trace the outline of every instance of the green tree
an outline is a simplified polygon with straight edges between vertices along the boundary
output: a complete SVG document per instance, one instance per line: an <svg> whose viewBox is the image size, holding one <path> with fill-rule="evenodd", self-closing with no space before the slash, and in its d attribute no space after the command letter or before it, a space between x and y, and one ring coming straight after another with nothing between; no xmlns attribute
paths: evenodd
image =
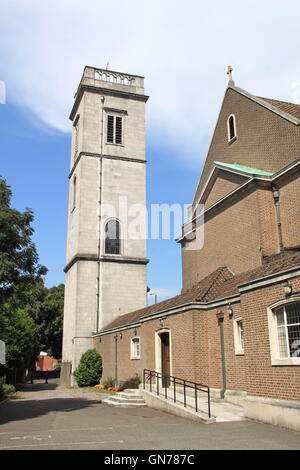
<svg viewBox="0 0 300 470"><path fill-rule="evenodd" d="M64 292L64 285L60 283L60 285L52 287L48 289L44 288L44 293L42 301L37 305L35 319L37 326L37 332L41 349L41 350L46 351L49 355L59 360L62 356L62 345L63 323Z"/></svg>
<svg viewBox="0 0 300 470"><path fill-rule="evenodd" d="M38 263L38 255L34 244L31 239L33 232L32 223L34 218L31 209L26 209L23 213L11 208L11 190L4 179L0 178L0 337L6 344L7 363L6 370L23 370L35 361L38 350L38 338L36 324L31 314L33 309L37 309L37 304L33 306L37 299L42 296L43 286L42 276L48 272L46 268Z"/></svg>
<svg viewBox="0 0 300 470"><path fill-rule="evenodd" d="M31 239L34 230L31 225L34 219L32 209L26 209L23 213L11 208L11 200L12 192L5 180L0 178L0 304L5 301L6 295L10 295L15 285L21 282L29 282L36 278L46 274L47 270L45 267L38 264L38 255L34 244Z"/></svg>
<svg viewBox="0 0 300 470"><path fill-rule="evenodd" d="M6 345L6 370L15 370L24 371L31 366L33 358L35 357L37 350L37 341L35 325L33 320L25 310L19 309L14 310L10 308L9 304L5 304L2 311L3 315L1 315L1 336Z"/></svg>
<svg viewBox="0 0 300 470"><path fill-rule="evenodd" d="M102 359L100 354L94 349L90 349L83 353L81 357L80 362L78 366L74 372L74 376L77 383L79 387L89 386L93 386L99 383L101 377L102 371Z"/></svg>

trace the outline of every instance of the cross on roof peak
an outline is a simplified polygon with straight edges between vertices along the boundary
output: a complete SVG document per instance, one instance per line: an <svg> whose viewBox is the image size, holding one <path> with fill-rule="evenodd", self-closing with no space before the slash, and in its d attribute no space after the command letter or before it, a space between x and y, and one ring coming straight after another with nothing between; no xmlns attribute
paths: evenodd
<svg viewBox="0 0 300 470"><path fill-rule="evenodd" d="M229 77L228 85L230 86L234 86L234 82L232 76L233 69L232 66L229 65L227 70L227 74Z"/></svg>

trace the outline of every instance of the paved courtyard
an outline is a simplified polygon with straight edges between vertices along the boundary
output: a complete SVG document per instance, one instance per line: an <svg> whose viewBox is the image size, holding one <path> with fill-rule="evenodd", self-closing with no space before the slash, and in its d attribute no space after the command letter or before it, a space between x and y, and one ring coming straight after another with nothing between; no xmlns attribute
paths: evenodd
<svg viewBox="0 0 300 470"><path fill-rule="evenodd" d="M79 390L62 388L56 383L49 380L48 384L41 383L27 384L18 393L16 397L0 405L0 450L121 450L211 450L215 449L238 450L269 450L273 449L282 450L300 449L300 433L258 423L248 420L225 423L204 424L197 423L146 407L142 408L114 408L102 403L103 394Z"/></svg>

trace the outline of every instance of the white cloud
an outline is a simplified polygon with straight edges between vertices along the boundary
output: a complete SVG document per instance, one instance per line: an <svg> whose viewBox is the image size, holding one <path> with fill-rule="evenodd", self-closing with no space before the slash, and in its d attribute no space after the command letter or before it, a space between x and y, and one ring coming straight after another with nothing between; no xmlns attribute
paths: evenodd
<svg viewBox="0 0 300 470"><path fill-rule="evenodd" d="M183 2L176 0L131 1L115 0L111 2L100 0L7 0L2 2L0 24L2 30L0 77L6 84L7 102L13 102L31 111L40 120L59 131L66 132L71 128L68 118L75 92L85 65L105 67L108 60L111 69L138 74L145 76L146 93L151 94L147 107L148 136L168 148L179 158L194 165L202 156L215 123L227 81L226 68L230 63L234 68L234 78L237 85L259 95L290 101L296 92L292 85L300 79L298 19L300 11L298 0L288 0L283 4L277 0L250 0L225 2L221 0L187 0Z"/></svg>

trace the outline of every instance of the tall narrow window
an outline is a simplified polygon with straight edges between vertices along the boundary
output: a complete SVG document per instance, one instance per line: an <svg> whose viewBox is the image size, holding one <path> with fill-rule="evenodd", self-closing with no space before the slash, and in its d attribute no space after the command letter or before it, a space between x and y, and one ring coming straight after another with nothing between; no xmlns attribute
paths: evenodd
<svg viewBox="0 0 300 470"><path fill-rule="evenodd" d="M112 143L114 143L114 116L108 115L107 118L107 142Z"/></svg>
<svg viewBox="0 0 300 470"><path fill-rule="evenodd" d="M228 130L228 141L230 142L234 139L236 138L236 122L235 117L234 115L230 115L227 122Z"/></svg>
<svg viewBox="0 0 300 470"><path fill-rule="evenodd" d="M120 254L121 252L120 228L120 224L118 220L114 219L111 219L106 223L105 228L105 253L108 254Z"/></svg>
<svg viewBox="0 0 300 470"><path fill-rule="evenodd" d="M74 176L73 183L73 187L72 204L72 210L74 210L76 206L76 201L77 181L76 176Z"/></svg>
<svg viewBox="0 0 300 470"><path fill-rule="evenodd" d="M115 136L115 140L117 144L122 144L122 118L118 116L117 115L115 119L116 125Z"/></svg>
<svg viewBox="0 0 300 470"><path fill-rule="evenodd" d="M140 359L140 338L138 337L136 337L131 339L131 359Z"/></svg>
<svg viewBox="0 0 300 470"><path fill-rule="evenodd" d="M74 156L76 156L78 152L78 148L79 134L79 118L78 116L74 124Z"/></svg>
<svg viewBox="0 0 300 470"><path fill-rule="evenodd" d="M107 117L107 142L109 143L118 144L122 144L123 142L123 118L119 116L109 115Z"/></svg>
<svg viewBox="0 0 300 470"><path fill-rule="evenodd" d="M234 338L235 354L238 355L244 355L244 338L243 319L241 318L236 318L233 323L234 333Z"/></svg>

